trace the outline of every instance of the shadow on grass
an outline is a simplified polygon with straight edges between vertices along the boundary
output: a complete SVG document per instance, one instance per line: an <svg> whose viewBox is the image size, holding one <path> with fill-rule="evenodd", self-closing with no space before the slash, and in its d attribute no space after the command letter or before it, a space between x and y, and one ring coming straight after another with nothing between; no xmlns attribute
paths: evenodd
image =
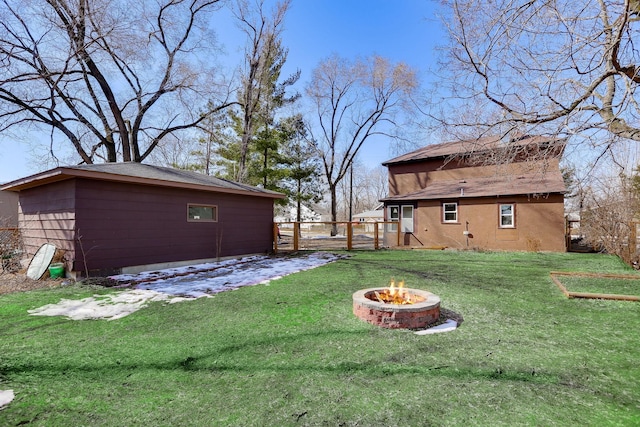
<svg viewBox="0 0 640 427"><path fill-rule="evenodd" d="M429 261L433 264L430 269L424 265L417 263L415 259L399 259L393 260L393 264L389 264L388 260L377 261L364 259L357 259L349 258L349 269L353 269L361 273L368 271L375 271L381 268L389 272L389 278L395 276L399 279L403 275L412 275L422 279L442 281L446 283L452 281L452 274L448 274L448 270L454 268L450 261L435 262ZM466 264L472 263L477 264L486 264L486 262L478 262L465 260ZM459 267L455 274L460 274ZM410 267L411 264L415 264L415 267Z"/></svg>
<svg viewBox="0 0 640 427"><path fill-rule="evenodd" d="M431 366L399 362L390 362L385 353L380 360L351 361L343 359L329 363L311 362L302 358L299 362L291 361L289 356L266 362L258 355L247 363L235 362L248 354L258 354L261 347L304 341L309 338L317 339L323 336L359 336L368 335L369 331L331 331L272 337L264 340L252 340L245 343L226 346L210 353L176 358L162 362L150 360L146 362L123 362L116 360L111 363L92 364L84 362L80 364L66 363L62 360L49 360L38 363L33 362L27 363L4 361L0 362L0 377L4 381L19 381L18 377L25 375L37 375L43 377L64 377L74 374L90 377L126 377L135 372L143 372L180 371L192 373L233 373L254 374L264 372L274 372L286 374L309 373L333 374L339 376L358 374L375 377L401 375L439 376L464 381L485 380L492 381L523 382L535 384L562 384L558 375L536 371L532 369L511 371L500 368L441 365ZM345 358L351 357L352 353L345 352Z"/></svg>

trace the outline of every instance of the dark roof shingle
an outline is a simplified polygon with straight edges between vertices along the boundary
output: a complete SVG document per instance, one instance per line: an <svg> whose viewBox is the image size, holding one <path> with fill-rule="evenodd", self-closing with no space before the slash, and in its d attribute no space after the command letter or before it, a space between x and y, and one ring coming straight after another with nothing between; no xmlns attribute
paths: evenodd
<svg viewBox="0 0 640 427"><path fill-rule="evenodd" d="M555 143L562 147L565 141L543 136L527 136L505 143L498 137L493 136L471 140L447 142L438 144L429 145L386 161L381 164L385 166L393 164L420 161L436 158L442 158L486 152L503 149L519 149L530 145L539 147L546 143ZM561 153L562 150L557 150Z"/></svg>
<svg viewBox="0 0 640 427"><path fill-rule="evenodd" d="M479 178L467 178L463 180L455 180L437 181L430 183L424 188L415 192L385 198L381 201L407 201L462 198L487 197L519 195L541 195L553 193L566 193L566 188L561 172L548 172L544 174L530 174L507 176L495 176Z"/></svg>
<svg viewBox="0 0 640 427"><path fill-rule="evenodd" d="M279 198L284 197L281 193L190 171L133 162L68 166L60 167L4 184L2 188L15 191L40 185L49 182L53 182L80 176L95 179L126 182L134 181L151 185L196 188L205 190L249 194L258 196Z"/></svg>

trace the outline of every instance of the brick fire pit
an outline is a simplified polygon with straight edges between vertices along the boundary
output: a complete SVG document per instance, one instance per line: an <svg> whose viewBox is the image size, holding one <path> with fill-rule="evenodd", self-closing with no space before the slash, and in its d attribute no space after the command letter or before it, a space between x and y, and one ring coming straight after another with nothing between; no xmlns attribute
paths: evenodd
<svg viewBox="0 0 640 427"><path fill-rule="evenodd" d="M438 321L440 314L440 298L432 293L426 291L415 289L405 289L410 295L414 296L417 302L410 304L394 304L382 302L377 299L376 293L380 293L385 291L385 289L375 288L370 288L357 291L353 295L353 312L359 318L367 322L384 328L397 329L401 328L408 329L419 329L424 328Z"/></svg>

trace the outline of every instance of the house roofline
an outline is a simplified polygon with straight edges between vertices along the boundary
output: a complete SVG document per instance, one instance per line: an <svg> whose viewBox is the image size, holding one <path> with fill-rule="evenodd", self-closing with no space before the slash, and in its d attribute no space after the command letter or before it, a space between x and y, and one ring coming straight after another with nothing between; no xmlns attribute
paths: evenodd
<svg viewBox="0 0 640 427"><path fill-rule="evenodd" d="M566 145L566 139L560 138L541 136L531 136L527 135L510 141L503 146L500 146L501 140L499 137L484 137L473 140L452 141L428 145L388 160L381 163L386 167L391 165L410 164L428 160L443 159L474 154L478 155L494 151L500 149L507 149L511 146L524 147L531 145L535 145L539 146L545 142L553 142L561 150L554 156L561 157Z"/></svg>
<svg viewBox="0 0 640 427"><path fill-rule="evenodd" d="M522 196L546 196L556 194L564 194L567 192L557 191L552 191L548 192L513 193L486 195L455 195L427 197L413 194L401 196L392 196L378 200L384 203L393 202L413 202L423 200L446 200L469 199L477 199L498 198Z"/></svg>
<svg viewBox="0 0 640 427"><path fill-rule="evenodd" d="M17 192L47 184L77 178L83 178L97 180L155 186L206 191L211 192L244 195L248 195L276 199L281 199L286 197L284 194L258 188L246 186L248 189L226 188L221 186L174 181L162 179L127 175L103 171L95 171L80 169L72 167L60 167L32 175L0 185L1 190ZM236 184L240 186L245 186L242 184ZM250 188L256 188L252 191Z"/></svg>
<svg viewBox="0 0 640 427"><path fill-rule="evenodd" d="M448 180L431 182L425 187L414 192L389 196L379 200L383 202L454 199L489 198L528 195L566 194L567 190L561 172L556 173L511 175L470 178L459 180Z"/></svg>

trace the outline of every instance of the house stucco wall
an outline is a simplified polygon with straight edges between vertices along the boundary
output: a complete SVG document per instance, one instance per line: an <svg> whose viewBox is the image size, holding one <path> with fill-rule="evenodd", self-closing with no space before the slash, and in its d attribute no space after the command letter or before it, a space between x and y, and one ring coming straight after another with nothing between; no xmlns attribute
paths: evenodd
<svg viewBox="0 0 640 427"><path fill-rule="evenodd" d="M508 147L498 138L479 139L468 141L456 141L428 146L400 156L385 163L389 172L389 196L383 199L386 207L385 218L399 222L401 231L406 232L400 238L396 235L395 241L404 246L430 247L474 248L491 250L536 251L565 251L564 195L566 186L559 166L565 142L548 137L524 135L510 141ZM513 205L513 215L510 208L504 215L505 225L500 224L501 217L500 208L502 204ZM448 203L447 222L444 218L444 203Z"/></svg>
<svg viewBox="0 0 640 427"><path fill-rule="evenodd" d="M518 196L452 200L458 203L458 222L445 224L442 220L442 201L436 200L419 201L415 204L414 215L414 233L401 236L401 245L420 247L442 247L462 249L472 249L479 248L489 250L524 251L546 251L563 252L567 249L564 236L563 196L558 194L545 197ZM499 228L499 204L510 203L515 204L515 228ZM464 233L467 229L470 234L468 238Z"/></svg>

